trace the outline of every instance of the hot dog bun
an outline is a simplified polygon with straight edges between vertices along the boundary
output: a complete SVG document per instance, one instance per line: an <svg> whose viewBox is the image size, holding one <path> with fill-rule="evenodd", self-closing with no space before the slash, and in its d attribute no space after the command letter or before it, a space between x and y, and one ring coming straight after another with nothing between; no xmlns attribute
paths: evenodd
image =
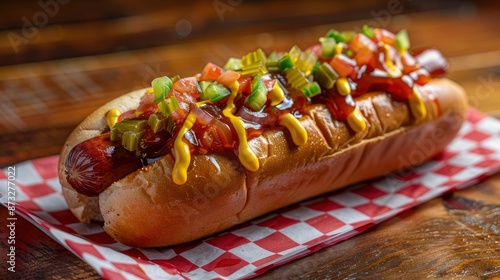
<svg viewBox="0 0 500 280"><path fill-rule="evenodd" d="M106 129L105 113L112 108L118 107L124 111L136 107L144 90L135 91L111 101L87 117L68 139L62 151L59 169L59 176L68 205L81 222L88 222L92 220L104 221L104 229L116 240L127 245L143 247L165 246L182 243L207 236L291 204L362 181L378 177L393 171L420 164L440 152L456 135L465 117L466 111L466 94L462 88L448 79L432 79L428 84L418 87L427 109L426 118L419 120L413 118L407 103L393 100L390 95L382 92L373 92L354 99L369 126L365 131L354 134L345 124L334 119L324 104L311 105L300 121L307 130L309 139L305 145L294 146L288 134L280 130L268 131L248 142L257 155L261 166L256 172L250 172L243 167L233 153L193 154L188 174L189 179L184 185L176 185L171 178L173 160L171 156L166 156L114 183L97 197L89 197L79 194L67 183L64 172L64 161L72 147L84 140L99 134Z"/></svg>
<svg viewBox="0 0 500 280"><path fill-rule="evenodd" d="M82 121L69 136L66 141L61 152L58 165L59 177L62 187L62 191L71 210L78 219L86 224L92 221L102 221L102 217L99 210L99 202L98 197L90 197L77 193L71 186L66 179L64 164L67 157L70 151L75 145L100 134L107 128L106 119L106 113L113 108L119 108L125 110L131 109L139 103L140 98L144 93L144 89L139 89L119 97L107 103L96 110Z"/></svg>

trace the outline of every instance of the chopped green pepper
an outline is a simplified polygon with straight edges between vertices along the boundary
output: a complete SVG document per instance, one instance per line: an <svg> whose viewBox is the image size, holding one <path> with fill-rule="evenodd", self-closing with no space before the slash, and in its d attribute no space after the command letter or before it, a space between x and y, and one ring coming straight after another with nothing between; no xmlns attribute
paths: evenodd
<svg viewBox="0 0 500 280"><path fill-rule="evenodd" d="M171 97L167 99L163 99L162 101L157 104L160 112L165 116L167 116L173 113L179 106L178 102L176 97L172 95Z"/></svg>
<svg viewBox="0 0 500 280"><path fill-rule="evenodd" d="M208 86L214 82L212 81L201 81L198 83L202 92L205 91Z"/></svg>
<svg viewBox="0 0 500 280"><path fill-rule="evenodd" d="M311 73L317 60L317 56L312 52L310 51L306 51L301 54L299 59L297 60L296 67L300 70L308 77Z"/></svg>
<svg viewBox="0 0 500 280"><path fill-rule="evenodd" d="M266 62L266 66L269 71L272 72L276 72L280 71L279 65L278 56L276 51L273 51L268 57Z"/></svg>
<svg viewBox="0 0 500 280"><path fill-rule="evenodd" d="M260 75L264 75L268 73L268 70L265 63L261 61L258 61L253 64L249 65L245 65L240 73L242 75L256 76Z"/></svg>
<svg viewBox="0 0 500 280"><path fill-rule="evenodd" d="M314 74L315 76L318 71L321 65L321 61L317 60L313 68L312 72L313 76Z"/></svg>
<svg viewBox="0 0 500 280"><path fill-rule="evenodd" d="M229 70L238 71L242 69L241 61L242 60L237 58L231 57L231 59L230 57L226 63L223 68L226 70Z"/></svg>
<svg viewBox="0 0 500 280"><path fill-rule="evenodd" d="M319 40L321 44L322 48L321 56L325 58L332 58L335 52L336 40L332 37L320 37Z"/></svg>
<svg viewBox="0 0 500 280"><path fill-rule="evenodd" d="M330 65L329 63L323 62L318 68L318 70L315 75L315 79L323 88L328 89L332 88L336 79L339 77L338 75Z"/></svg>
<svg viewBox="0 0 500 280"><path fill-rule="evenodd" d="M278 61L278 56L277 51L272 51L274 52L271 52L267 58L267 61Z"/></svg>
<svg viewBox="0 0 500 280"><path fill-rule="evenodd" d="M248 54L242 57L241 62L242 68L244 68L246 66L254 64L255 62L259 62L260 61L264 63L266 62L266 56L262 49L258 48L256 51L248 53Z"/></svg>
<svg viewBox="0 0 500 280"><path fill-rule="evenodd" d="M293 88L300 90L304 87L308 85L309 81L305 76L299 69L295 68L291 68L291 69L286 70L285 74L288 81L288 83L290 83Z"/></svg>
<svg viewBox="0 0 500 280"><path fill-rule="evenodd" d="M251 93L248 97L245 103L246 105L255 111L260 111L265 104L267 100L267 89L263 81L260 76L256 76L253 80L251 86L252 91Z"/></svg>
<svg viewBox="0 0 500 280"><path fill-rule="evenodd" d="M254 76L259 75L263 75L268 73L268 68L267 70L266 63L267 59L265 54L262 49L258 49L257 51L251 52L241 58L241 75L249 75Z"/></svg>
<svg viewBox="0 0 500 280"><path fill-rule="evenodd" d="M168 132L172 132L174 123L173 119L170 117L166 117L161 114L157 113L150 115L149 119L148 120L148 125L150 126L154 133L164 129L168 131Z"/></svg>
<svg viewBox="0 0 500 280"><path fill-rule="evenodd" d="M352 41L356 34L356 32L352 31L345 31L341 33L343 34L341 35L343 35L345 39L344 43L348 44ZM339 42L338 40L337 42Z"/></svg>
<svg viewBox="0 0 500 280"><path fill-rule="evenodd" d="M155 113L157 114L151 114L149 118L148 119L148 125L150 126L154 133L155 133L165 128L167 118L162 115L163 114L159 114Z"/></svg>
<svg viewBox="0 0 500 280"><path fill-rule="evenodd" d="M167 76L164 76L156 78L151 82L154 92L154 96L155 96L154 102L157 103L164 99L167 96L171 89L173 84L172 80L168 77Z"/></svg>
<svg viewBox="0 0 500 280"><path fill-rule="evenodd" d="M296 45L295 45L290 49L289 53L288 51L290 57L294 63L296 63L300 57L300 56L302 53L301 49Z"/></svg>
<svg viewBox="0 0 500 280"><path fill-rule="evenodd" d="M173 81L171 82L174 83L179 80L181 79L180 75L176 75L170 79Z"/></svg>
<svg viewBox="0 0 500 280"><path fill-rule="evenodd" d="M174 118L168 117L167 120L165 127L165 130L169 132L170 133L172 133L175 127L175 123L173 119Z"/></svg>
<svg viewBox="0 0 500 280"><path fill-rule="evenodd" d="M110 131L110 140L114 142L119 140L121 136L121 134L117 129L113 127Z"/></svg>
<svg viewBox="0 0 500 280"><path fill-rule="evenodd" d="M215 81L211 83L204 89L204 91L202 87L202 92L200 98L200 100L209 100L213 102L217 102L230 95L231 91L222 84L219 83Z"/></svg>
<svg viewBox="0 0 500 280"><path fill-rule="evenodd" d="M314 82L310 83L301 89L305 96L309 98L319 94L321 93L321 88L317 82Z"/></svg>
<svg viewBox="0 0 500 280"><path fill-rule="evenodd" d="M363 25L362 30L361 28L361 33L365 35L366 36L371 39L372 38L376 35L375 34L374 30L367 25Z"/></svg>
<svg viewBox="0 0 500 280"><path fill-rule="evenodd" d="M294 68L295 66L295 65L292 59L288 53L285 53L279 60L278 62L280 67L281 71L285 71L288 69Z"/></svg>
<svg viewBox="0 0 500 280"><path fill-rule="evenodd" d="M325 37L329 37L334 39L335 41L339 43L340 42L346 42L347 40L347 39L344 33L341 33L334 29L330 29L326 34Z"/></svg>
<svg viewBox="0 0 500 280"><path fill-rule="evenodd" d="M410 47L410 40L407 31L404 29L402 30L396 34L395 40L395 44L398 50L401 51L405 51L409 49Z"/></svg>
<svg viewBox="0 0 500 280"><path fill-rule="evenodd" d="M139 144L141 138L148 124L147 120L127 119L118 123L111 129L110 136L111 141L116 141L122 138L122 144L127 150L131 151L135 151Z"/></svg>
<svg viewBox="0 0 500 280"><path fill-rule="evenodd" d="M112 128L116 130L121 134L127 131L131 131L138 132L143 131L147 126L147 120L139 119L126 119L119 122Z"/></svg>
<svg viewBox="0 0 500 280"><path fill-rule="evenodd" d="M142 136L144 132L144 131L137 132L133 131L127 131L123 133L122 139L122 143L123 147L130 151L135 151L138 147Z"/></svg>

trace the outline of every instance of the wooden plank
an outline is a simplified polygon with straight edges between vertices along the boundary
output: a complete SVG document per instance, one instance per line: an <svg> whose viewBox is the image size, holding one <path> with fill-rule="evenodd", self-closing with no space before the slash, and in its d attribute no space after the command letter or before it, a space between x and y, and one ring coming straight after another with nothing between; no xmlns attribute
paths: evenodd
<svg viewBox="0 0 500 280"><path fill-rule="evenodd" d="M117 2L101 1L94 3L73 0L64 5L60 5L59 10L53 17L35 16L47 14L37 2L0 6L0 10L14 10L4 19L6 26L11 26L11 30L0 31L0 60L3 65L67 58L88 55L94 55L125 50L131 50L210 38L231 38L235 33L242 34L312 26L322 24L362 18L372 10L383 10L387 4L385 0L353 1L339 5L320 0L304 1L295 0L289 1L225 1L219 0L213 1L169 2L156 0L146 5L136 1Z"/></svg>
<svg viewBox="0 0 500 280"><path fill-rule="evenodd" d="M3 279L102 279L95 271L94 269L74 255L68 250L52 239L31 223L19 216L17 216L15 231L15 244L16 264L14 273L7 271L7 265L3 265L0 273ZM2 262L7 262L6 255L10 250L10 246L7 242L10 232L3 229L4 225L0 231L0 246L2 250ZM0 207L0 219L5 222L9 216L9 214L6 207Z"/></svg>

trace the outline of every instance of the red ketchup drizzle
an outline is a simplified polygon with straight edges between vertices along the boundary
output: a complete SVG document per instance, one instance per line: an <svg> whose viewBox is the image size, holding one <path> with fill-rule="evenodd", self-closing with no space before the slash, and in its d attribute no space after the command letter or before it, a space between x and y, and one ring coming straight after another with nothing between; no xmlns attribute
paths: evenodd
<svg viewBox="0 0 500 280"><path fill-rule="evenodd" d="M444 75L448 69L448 63L440 52L434 49L429 49L417 52L415 55L409 52L402 54L392 47L390 60L401 72L401 76L397 77L391 77L387 70L391 67L386 63L383 48L379 46L377 50L374 52L367 48L362 48L350 57L344 54L337 55L330 62L333 68L341 66L339 73L341 77L346 77L350 85L352 98L350 95L344 96L340 95L335 86L332 88L313 98L315 103L325 103L336 119L342 121L346 121L348 117L355 109L356 105L352 97L360 96L369 92L380 91L386 92L392 95L395 100L406 101L411 97L414 85L424 85L429 82L432 78Z"/></svg>

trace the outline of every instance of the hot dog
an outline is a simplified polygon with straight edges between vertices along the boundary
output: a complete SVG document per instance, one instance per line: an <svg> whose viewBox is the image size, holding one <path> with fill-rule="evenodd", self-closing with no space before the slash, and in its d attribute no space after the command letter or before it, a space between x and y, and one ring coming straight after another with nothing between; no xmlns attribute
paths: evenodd
<svg viewBox="0 0 500 280"><path fill-rule="evenodd" d="M360 33L331 31L319 39L319 44L303 50L295 46L287 52L274 52L267 55L260 49L238 59L232 58L222 67L209 63L200 74L190 77L159 77L153 80L151 88L133 91L106 104L87 117L68 138L60 156L59 175L64 195L72 212L81 222L102 221L107 232L118 241L131 246L152 247L178 244L205 237L288 205L359 182L422 163L438 153L455 137L465 117L466 99L464 89L443 77L449 65L438 50L410 51L408 37L405 31L394 34L386 30L364 27ZM432 144L421 148L420 142L430 139Z"/></svg>

